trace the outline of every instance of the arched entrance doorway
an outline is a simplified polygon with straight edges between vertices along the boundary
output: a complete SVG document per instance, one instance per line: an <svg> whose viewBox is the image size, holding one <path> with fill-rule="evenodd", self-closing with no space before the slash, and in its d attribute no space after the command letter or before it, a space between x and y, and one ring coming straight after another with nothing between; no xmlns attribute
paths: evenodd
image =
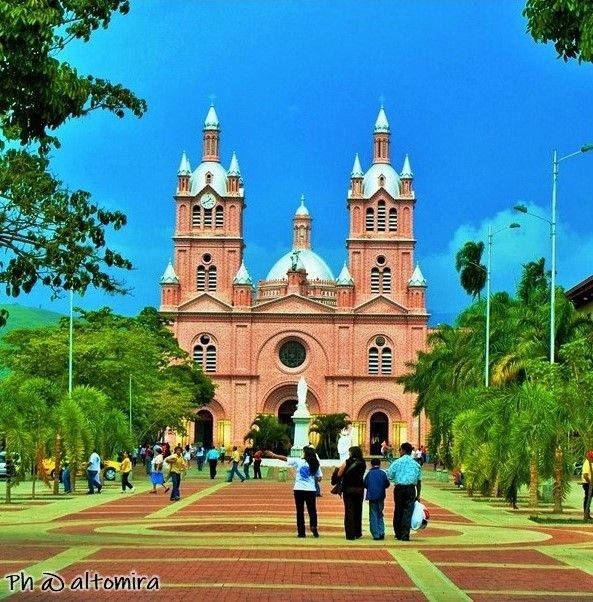
<svg viewBox="0 0 593 602"><path fill-rule="evenodd" d="M278 419L280 423L285 424L289 426L289 435L292 441L294 441L294 422L292 421L292 417L297 407L297 400L290 399L285 401L279 406L278 411Z"/></svg>
<svg viewBox="0 0 593 602"><path fill-rule="evenodd" d="M213 446L213 416L208 410L200 410L196 415L195 421L194 438L194 443L203 445L207 449Z"/></svg>
<svg viewBox="0 0 593 602"><path fill-rule="evenodd" d="M384 441L389 441L388 430L389 432L389 421L387 415L381 411L377 411L372 414L370 418L369 430L370 444L369 450L372 455L379 455L381 452L381 443Z"/></svg>

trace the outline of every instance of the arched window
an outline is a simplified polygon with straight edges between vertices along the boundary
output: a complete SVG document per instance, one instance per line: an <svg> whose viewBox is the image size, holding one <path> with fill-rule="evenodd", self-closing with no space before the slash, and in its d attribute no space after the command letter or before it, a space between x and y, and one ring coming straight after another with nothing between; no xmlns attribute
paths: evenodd
<svg viewBox="0 0 593 602"><path fill-rule="evenodd" d="M374 267L371 269L370 280L370 285L371 293L379 294L380 290L380 273L378 268Z"/></svg>
<svg viewBox="0 0 593 602"><path fill-rule="evenodd" d="M390 268L384 268L382 276L382 292L385 293L391 293L391 282L392 284L391 272Z"/></svg>
<svg viewBox="0 0 593 602"><path fill-rule="evenodd" d="M374 212L373 208L367 208L366 211L366 231L370 231L374 230Z"/></svg>
<svg viewBox="0 0 593 602"><path fill-rule="evenodd" d="M391 208L389 211L389 231L397 231L397 220L398 222L397 209L395 208Z"/></svg>
<svg viewBox="0 0 593 602"><path fill-rule="evenodd" d="M204 360L204 350L202 346L200 345L196 345L193 350L193 359L195 363L201 366L203 366Z"/></svg>
<svg viewBox="0 0 593 602"><path fill-rule="evenodd" d="M208 172L207 174L206 172L206 184L211 184L212 182L212 174Z"/></svg>
<svg viewBox="0 0 593 602"><path fill-rule="evenodd" d="M219 205L219 206L216 207L215 212L215 227L218 228L222 228L224 225L224 212L223 207Z"/></svg>
<svg viewBox="0 0 593 602"><path fill-rule="evenodd" d="M385 201L381 200L378 202L377 213L377 231L385 231L386 221L386 210Z"/></svg>
<svg viewBox="0 0 593 602"><path fill-rule="evenodd" d="M192 227L196 228L200 227L201 223L201 207L197 204L193 206L192 211Z"/></svg>
<svg viewBox="0 0 593 602"><path fill-rule="evenodd" d="M204 227L211 228L212 226L212 209L204 209Z"/></svg>
<svg viewBox="0 0 593 602"><path fill-rule="evenodd" d="M196 284L196 291L204 291L206 287L206 271L204 265L200 265L197 267Z"/></svg>
<svg viewBox="0 0 593 602"><path fill-rule="evenodd" d="M379 353L377 347L370 347L368 354L368 374L379 374Z"/></svg>
<svg viewBox="0 0 593 602"><path fill-rule="evenodd" d="M217 358L216 353L216 347L213 345L208 345L206 349L206 365L205 372L216 372L216 362Z"/></svg>
<svg viewBox="0 0 593 602"><path fill-rule="evenodd" d="M381 374L392 374L392 353L390 347L384 347L381 352Z"/></svg>
<svg viewBox="0 0 593 602"><path fill-rule="evenodd" d="M216 266L211 266L208 270L208 291L216 291L217 285L217 270Z"/></svg>
<svg viewBox="0 0 593 602"><path fill-rule="evenodd" d="M379 185L380 187L384 187L385 183L385 179L384 175L380 175L378 179Z"/></svg>

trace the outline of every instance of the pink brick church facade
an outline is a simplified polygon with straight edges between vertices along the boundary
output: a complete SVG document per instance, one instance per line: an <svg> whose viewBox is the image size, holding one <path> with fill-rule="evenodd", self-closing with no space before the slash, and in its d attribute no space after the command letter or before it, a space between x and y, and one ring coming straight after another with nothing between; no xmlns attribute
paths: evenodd
<svg viewBox="0 0 593 602"><path fill-rule="evenodd" d="M217 384L215 399L199 413L200 420L190 424L189 439L207 444L240 445L257 413L275 414L287 422L296 404L296 383L303 374L308 384L308 407L312 414L346 412L353 421L360 443L367 451L385 438L394 445L406 439L415 443L424 439L425 423L411 416L415 397L405 393L394 379L405 371L405 364L425 347L428 316L425 305L426 282L414 260L414 206L413 176L407 154L400 174L390 164L390 127L381 107L372 136L372 164L365 173L356 154L347 195L349 230L346 234L347 259L338 277L312 249L312 220L303 198L292 219L292 248L272 266L266 278L254 287L243 260L245 193L235 153L227 170L220 163L220 125L213 105L204 122L202 161L193 171L184 152L178 173L175 201L174 267L170 263L161 279L161 312L170 317L179 343ZM343 199L335 199L336 211L343 206Z"/></svg>

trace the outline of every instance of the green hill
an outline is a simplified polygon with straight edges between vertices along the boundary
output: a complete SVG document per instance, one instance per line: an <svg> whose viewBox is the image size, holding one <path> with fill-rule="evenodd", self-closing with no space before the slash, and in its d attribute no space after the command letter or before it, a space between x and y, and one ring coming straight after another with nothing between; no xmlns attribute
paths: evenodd
<svg viewBox="0 0 593 602"><path fill-rule="evenodd" d="M8 331L21 328L30 328L56 324L63 315L55 312L38 308L27 307L16 303L10 304L0 304L0 309L6 309L9 314L8 321L5 327L0 330L0 336Z"/></svg>

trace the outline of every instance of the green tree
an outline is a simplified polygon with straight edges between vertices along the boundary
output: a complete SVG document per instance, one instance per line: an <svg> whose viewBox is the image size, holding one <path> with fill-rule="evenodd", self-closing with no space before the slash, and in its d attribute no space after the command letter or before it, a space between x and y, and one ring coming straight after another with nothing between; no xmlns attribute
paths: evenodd
<svg viewBox="0 0 593 602"><path fill-rule="evenodd" d="M112 292L123 292L126 288L109 274L110 267L131 269L130 262L106 246L105 230L108 225L117 229L126 224L126 217L120 212L101 209L90 200L90 193L81 190L71 191L49 172L49 151L60 144L54 131L69 119L82 117L100 108L121 117L128 111L139 117L146 111L146 103L123 86L94 76L81 74L72 66L58 57L67 45L74 40L87 42L96 28L107 28L114 12L128 13L129 0L0 0L0 201L0 244L5 256L0 263L0 282L5 284L7 295L18 296L22 291L28 293L39 280L56 293L71 288L82 294L90 285ZM4 309L0 314L0 325L6 321L7 313Z"/></svg>
<svg viewBox="0 0 593 602"><path fill-rule="evenodd" d="M460 278L461 284L465 291L474 298L476 297L480 298L480 294L486 283L486 267L480 264L484 249L484 242L477 242L469 241L456 253L456 269L460 274Z"/></svg>
<svg viewBox="0 0 593 602"><path fill-rule="evenodd" d="M244 441L250 441L252 446L264 450L270 450L279 453L284 453L289 449L290 445L289 429L288 425L280 423L276 416L264 414L258 414L252 423L250 431L244 437Z"/></svg>
<svg viewBox="0 0 593 602"><path fill-rule="evenodd" d="M328 459L337 457L337 440L342 429L345 428L348 422L348 414L344 413L335 413L331 414L321 414L316 416L312 422L310 428L310 432L318 433L320 437L318 448L320 457Z"/></svg>
<svg viewBox="0 0 593 602"><path fill-rule="evenodd" d="M575 57L579 61L593 61L593 4L588 0L527 0L523 14L528 20L527 29L535 41L544 43L553 42L558 55L566 61Z"/></svg>

